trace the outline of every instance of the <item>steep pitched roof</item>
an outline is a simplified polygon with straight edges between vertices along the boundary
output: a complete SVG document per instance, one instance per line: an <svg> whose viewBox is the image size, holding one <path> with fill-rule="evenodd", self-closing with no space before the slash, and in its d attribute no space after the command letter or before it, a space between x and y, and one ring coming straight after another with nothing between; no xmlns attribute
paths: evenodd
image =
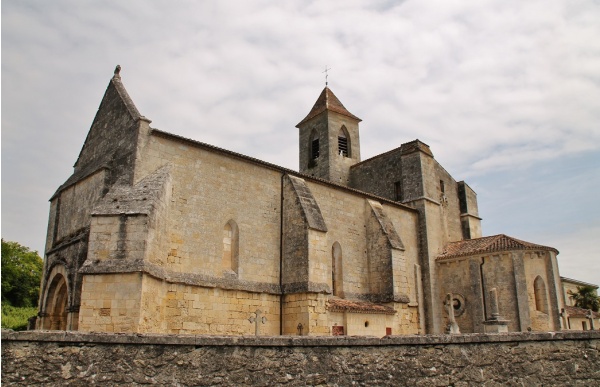
<svg viewBox="0 0 600 387"><path fill-rule="evenodd" d="M109 169L116 152L120 151L118 147L111 148L111 152L96 152L97 144L89 145L102 139L110 138L115 144L127 142L123 141L133 124L141 120L152 122L141 115L125 88L121 80L120 73L121 67L117 65L100 104L74 166L75 170L68 180L59 187L50 200L54 199L62 190L96 173L102 169ZM112 123L107 129L106 125L107 121Z"/></svg>
<svg viewBox="0 0 600 387"><path fill-rule="evenodd" d="M295 126L298 127L307 121L313 118L323 112L327 110L335 112L346 116L359 121L363 121L362 120L349 112L329 88L325 87L320 95L309 113L301 122Z"/></svg>
<svg viewBox="0 0 600 387"><path fill-rule="evenodd" d="M122 83L120 73L121 68L118 64L115 69L113 77L111 80L111 82L115 87L123 102L127 108L133 119L138 119L143 117L138 110L130 96Z"/></svg>
<svg viewBox="0 0 600 387"><path fill-rule="evenodd" d="M112 107L114 103L122 103L126 110L133 120L137 121L143 117L135 105L132 99L129 95L122 82L120 74L121 66L117 65L114 71L114 74L109 83L92 124L77 160L74 166L78 166L87 142L91 134L95 127L95 125L103 113L105 107L110 106ZM115 96L113 90L117 92ZM116 97L119 101L114 101Z"/></svg>
<svg viewBox="0 0 600 387"><path fill-rule="evenodd" d="M523 241L502 234L497 235L449 243L441 254L437 258L438 261L456 257L490 253L503 251L518 250L549 250L558 254L558 250L554 248Z"/></svg>

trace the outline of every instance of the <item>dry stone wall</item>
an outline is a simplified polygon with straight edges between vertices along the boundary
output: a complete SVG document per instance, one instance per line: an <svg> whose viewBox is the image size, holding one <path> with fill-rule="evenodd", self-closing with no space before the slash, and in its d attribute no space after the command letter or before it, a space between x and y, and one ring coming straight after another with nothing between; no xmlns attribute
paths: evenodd
<svg viewBox="0 0 600 387"><path fill-rule="evenodd" d="M486 334L425 336L390 336L379 339L370 337L235 337L156 335L121 335L38 331L22 332L2 331L2 383L7 386L32 385L135 385L148 384L174 386L269 386L273 385L302 386L516 386L594 386L600 385L600 331L546 333Z"/></svg>

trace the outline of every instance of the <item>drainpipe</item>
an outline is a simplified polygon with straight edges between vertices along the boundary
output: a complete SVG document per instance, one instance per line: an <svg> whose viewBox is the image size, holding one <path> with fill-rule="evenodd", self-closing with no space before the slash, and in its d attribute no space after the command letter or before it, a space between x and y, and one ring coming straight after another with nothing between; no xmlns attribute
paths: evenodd
<svg viewBox="0 0 600 387"><path fill-rule="evenodd" d="M283 172L281 176L280 191L280 250L279 275L280 297L280 336L283 335L283 304L284 300L283 285L283 226L283 210L284 194L283 187L285 174Z"/></svg>
<svg viewBox="0 0 600 387"><path fill-rule="evenodd" d="M482 297L484 313L484 320L487 320L488 317L487 312L487 307L485 293L485 287L483 270L483 266L485 262L485 257L481 257L480 272L480 277L481 283Z"/></svg>

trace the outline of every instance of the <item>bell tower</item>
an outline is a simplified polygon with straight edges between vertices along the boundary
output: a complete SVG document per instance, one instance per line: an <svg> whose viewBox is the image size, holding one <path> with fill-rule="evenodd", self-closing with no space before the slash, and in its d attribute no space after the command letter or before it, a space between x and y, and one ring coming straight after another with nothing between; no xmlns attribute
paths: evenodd
<svg viewBox="0 0 600 387"><path fill-rule="evenodd" d="M348 111L330 89L326 85L308 115L296 126L299 130L299 150L300 172L343 185L348 185L350 167L360 161L359 124L361 119L355 116Z"/></svg>

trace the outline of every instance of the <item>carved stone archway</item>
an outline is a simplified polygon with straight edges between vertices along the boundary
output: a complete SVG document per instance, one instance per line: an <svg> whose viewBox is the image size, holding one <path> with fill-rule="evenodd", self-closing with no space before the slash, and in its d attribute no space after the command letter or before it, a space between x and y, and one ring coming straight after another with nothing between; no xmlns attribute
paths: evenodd
<svg viewBox="0 0 600 387"><path fill-rule="evenodd" d="M46 291L44 309L43 308L41 327L42 329L55 330L68 330L68 314L67 310L69 295L69 289L63 266L58 266L53 269L50 277L50 281Z"/></svg>

